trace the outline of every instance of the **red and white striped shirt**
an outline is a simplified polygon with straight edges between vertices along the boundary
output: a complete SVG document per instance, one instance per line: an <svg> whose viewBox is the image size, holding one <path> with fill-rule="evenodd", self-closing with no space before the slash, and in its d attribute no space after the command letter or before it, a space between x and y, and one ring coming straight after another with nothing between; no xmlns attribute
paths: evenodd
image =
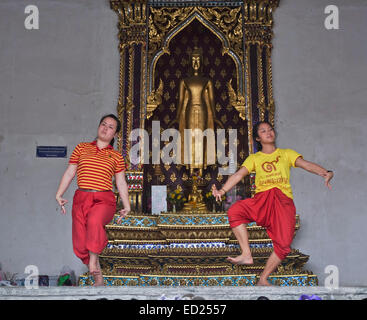
<svg viewBox="0 0 367 320"><path fill-rule="evenodd" d="M100 150L97 146L96 141L87 143L87 142L79 143L75 148L70 157L69 164L77 164L77 181L78 187L83 189L106 190L113 190L112 181L113 175L126 169L123 156L109 145L109 146Z"/></svg>

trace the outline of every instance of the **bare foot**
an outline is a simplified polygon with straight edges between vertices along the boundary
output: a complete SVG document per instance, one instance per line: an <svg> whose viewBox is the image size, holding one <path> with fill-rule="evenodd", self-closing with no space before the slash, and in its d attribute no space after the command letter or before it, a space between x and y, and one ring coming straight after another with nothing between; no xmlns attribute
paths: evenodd
<svg viewBox="0 0 367 320"><path fill-rule="evenodd" d="M257 286L272 286L270 282L266 279L265 280L261 278L260 278L256 285Z"/></svg>
<svg viewBox="0 0 367 320"><path fill-rule="evenodd" d="M96 262L94 262L90 261L89 264L89 273L94 276L94 274L98 273L99 269L98 271L98 266Z"/></svg>
<svg viewBox="0 0 367 320"><path fill-rule="evenodd" d="M235 258L229 257L226 259L230 262L237 265L252 265L253 263L253 259L251 255L246 255L248 256L242 255L236 257Z"/></svg>
<svg viewBox="0 0 367 320"><path fill-rule="evenodd" d="M89 268L89 272L92 276L100 270L98 256L97 254L90 252Z"/></svg>
<svg viewBox="0 0 367 320"><path fill-rule="evenodd" d="M104 281L103 276L100 265L99 260L98 258L96 263L97 267L97 271L95 272L94 273L94 279L95 281L94 286L104 286Z"/></svg>
<svg viewBox="0 0 367 320"><path fill-rule="evenodd" d="M94 274L94 285L92 286L104 286L104 281L102 273L99 271Z"/></svg>

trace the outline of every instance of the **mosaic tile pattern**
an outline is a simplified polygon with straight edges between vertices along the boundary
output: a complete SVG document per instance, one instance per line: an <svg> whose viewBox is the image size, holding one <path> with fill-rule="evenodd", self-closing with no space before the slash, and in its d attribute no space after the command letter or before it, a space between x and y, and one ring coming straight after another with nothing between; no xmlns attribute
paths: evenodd
<svg viewBox="0 0 367 320"><path fill-rule="evenodd" d="M145 287L156 286L231 286L255 286L257 282L256 275L211 276L203 276L199 277L189 276L182 277L178 276L166 276L146 275L142 275L139 277L114 277L112 276L104 277L105 286L141 286ZM317 276L299 275L294 276L290 275L288 276L272 276L269 278L269 282L276 286L318 286ZM91 286L94 282L93 278L89 276L84 275L79 278L79 286Z"/></svg>
<svg viewBox="0 0 367 320"><path fill-rule="evenodd" d="M274 285L281 286L314 286L318 285L315 283L314 279L310 279L310 277L306 275L302 276L298 276L278 277L274 276L269 277L268 281Z"/></svg>
<svg viewBox="0 0 367 320"><path fill-rule="evenodd" d="M147 217L132 216L128 216L122 220L120 224L117 223L117 219L120 217L117 215L115 215L111 223L113 225L123 226L136 227L140 227L144 228L149 227L156 227L157 225L156 218L147 216Z"/></svg>
<svg viewBox="0 0 367 320"><path fill-rule="evenodd" d="M151 216L133 216L135 215L128 216L122 220L120 224L117 223L118 215L115 215L110 225L126 226L131 227L157 227L157 225L185 225L189 226L198 225L222 225L229 226L228 217L226 214L220 214L190 215L169 215L161 214L163 215ZM247 227L255 227L257 226L256 222L247 223ZM299 216L297 215L297 220L299 220Z"/></svg>
<svg viewBox="0 0 367 320"><path fill-rule="evenodd" d="M104 282L106 286L135 286L139 285L140 280L136 277L114 277L108 276L110 277L104 277ZM79 286L91 286L94 284L94 280L92 276L88 276L84 275L79 277Z"/></svg>
<svg viewBox="0 0 367 320"><path fill-rule="evenodd" d="M252 286L256 285L257 279L255 275L250 275L246 276L216 276L196 277L184 276L186 277L162 276L163 277L155 276L141 276L141 286L183 286L246 286Z"/></svg>
<svg viewBox="0 0 367 320"><path fill-rule="evenodd" d="M167 216L162 215L158 217L158 224L161 225L219 225L228 224L228 217L224 215L220 215L216 216L215 215L193 216L171 216L173 215Z"/></svg>

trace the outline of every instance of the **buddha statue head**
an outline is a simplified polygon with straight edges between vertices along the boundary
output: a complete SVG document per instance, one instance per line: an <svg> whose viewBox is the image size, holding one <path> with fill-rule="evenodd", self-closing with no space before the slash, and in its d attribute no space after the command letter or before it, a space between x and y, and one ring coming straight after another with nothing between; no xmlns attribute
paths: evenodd
<svg viewBox="0 0 367 320"><path fill-rule="evenodd" d="M194 71L194 74L198 74L201 69L202 63L202 52L201 48L195 47L194 48L191 54L191 64Z"/></svg>

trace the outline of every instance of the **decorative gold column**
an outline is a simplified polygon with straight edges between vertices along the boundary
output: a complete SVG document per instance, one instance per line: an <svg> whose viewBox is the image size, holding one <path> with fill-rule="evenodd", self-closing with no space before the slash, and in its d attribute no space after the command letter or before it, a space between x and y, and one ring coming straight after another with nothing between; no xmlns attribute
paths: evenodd
<svg viewBox="0 0 367 320"><path fill-rule="evenodd" d="M263 43L259 42L260 43L256 43L257 55L257 68L258 88L258 100L259 118L260 122L265 120L265 108L266 110L265 101L264 91L263 74L264 76L263 69L263 58L262 60Z"/></svg>
<svg viewBox="0 0 367 320"><path fill-rule="evenodd" d="M270 123L274 126L274 122L275 106L273 97L272 76L272 68L271 55L273 32L272 33L273 21L273 12L279 5L279 0L244 0L245 41L246 94L247 112L248 127L249 147L249 153L255 153L253 141L253 123L265 120L266 115ZM249 179L251 195L255 195L255 173L251 173ZM257 75L257 79L256 84L250 79L254 71ZM258 96L253 98L252 90L256 85ZM251 49L256 47L256 58L251 57ZM258 110L258 118L254 117L254 107ZM267 95L264 94L264 86L266 86ZM265 49L265 60L263 61L263 53ZM257 99L258 103L254 106L253 103ZM263 62L265 67L263 69Z"/></svg>
<svg viewBox="0 0 367 320"><path fill-rule="evenodd" d="M125 49L126 45L121 43L119 47L120 51L120 66L119 79L120 77L119 86L119 94L117 110L118 114L118 117L122 123L124 107L125 88L122 81L120 80L125 78ZM122 127L117 139L117 147L119 152L121 153L122 151L122 133L123 129Z"/></svg>
<svg viewBox="0 0 367 320"><path fill-rule="evenodd" d="M117 109L118 116L122 124L122 129L118 136L118 151L123 154L126 161L127 169L125 173L129 191L129 200L131 204L132 211L138 212L142 212L143 163L133 166L130 161L129 154L131 147L130 134L133 129L144 127L146 100L146 50L147 20L146 12L147 8L146 1L110 0L111 9L117 13L118 17L118 32L120 57L119 88L119 95ZM137 89L137 82L141 84Z"/></svg>
<svg viewBox="0 0 367 320"><path fill-rule="evenodd" d="M139 127L144 127L141 122L144 118L145 106L145 89L146 83L145 78L146 62L146 36L147 32L146 13L146 1L110 0L111 9L117 13L119 20L118 26L119 30L118 36L120 41L119 47L120 51L120 68L119 99L117 109L118 115L122 123L122 130L119 135L118 140L118 150L124 154L128 166L130 167L129 151L131 147L131 143L128 138L133 128L135 103L140 104L140 111L139 116L135 115L135 117L139 117ZM135 74L141 75L139 92L134 91ZM135 70L134 65L138 55L140 51L140 70Z"/></svg>
<svg viewBox="0 0 367 320"><path fill-rule="evenodd" d="M127 115L126 127L127 131L126 154L128 163L130 163L129 155L131 146L131 142L129 138L128 138L132 130L133 113L134 107L133 99L134 97L134 45L135 44L131 43L128 49L129 62L128 71L129 76L128 85L128 95L126 99L126 105L125 107Z"/></svg>
<svg viewBox="0 0 367 320"><path fill-rule="evenodd" d="M271 58L272 44L267 44L269 45L266 45L266 62L267 72L266 70L267 78L267 84L268 102L267 109L269 113L269 119L270 123L274 126L275 125L274 121L275 111L275 105L273 97L272 75L272 63Z"/></svg>
<svg viewBox="0 0 367 320"><path fill-rule="evenodd" d="M246 100L248 104L249 141L249 147L250 153L254 152L252 127L254 121L263 121L267 116L270 123L274 124L275 105L273 97L271 55L273 32L272 33L273 21L273 12L279 5L279 0L244 0L245 36L246 72ZM253 104L254 98L252 95L251 88L256 85L258 94L257 99L258 103L255 107L258 109L259 119L253 119ZM257 84L251 82L251 75L256 65ZM251 60L251 48L256 47L256 61ZM264 94L264 86L266 86L267 95ZM263 55L265 49L265 61L263 61ZM263 63L266 65L264 70Z"/></svg>

